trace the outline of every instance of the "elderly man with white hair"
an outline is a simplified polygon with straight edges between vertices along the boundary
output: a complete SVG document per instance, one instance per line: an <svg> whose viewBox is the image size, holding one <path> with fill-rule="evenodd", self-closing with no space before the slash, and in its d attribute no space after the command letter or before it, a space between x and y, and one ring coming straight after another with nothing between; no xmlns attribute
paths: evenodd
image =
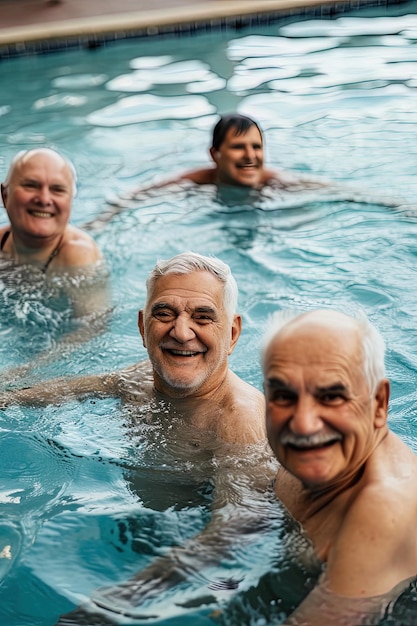
<svg viewBox="0 0 417 626"><path fill-rule="evenodd" d="M391 431L387 425L389 386L384 367L384 342L377 330L365 319L355 319L339 312L318 310L298 315L291 319L283 315L272 323L264 344L263 357L264 388L266 399L266 423L269 442L281 465L276 479L275 492L311 539L318 557L325 564L321 581L285 623L312 626L339 624L356 626L373 613L377 614L417 576L417 493L415 487L417 458L404 442Z"/></svg>
<svg viewBox="0 0 417 626"><path fill-rule="evenodd" d="M165 591L190 575L218 562L238 531L242 533L258 524L257 515L252 510L257 499L264 503L267 485L271 485L276 468L276 463L267 447L264 414L265 407L263 394L235 374L229 367L228 360L240 336L242 320L237 311L238 287L229 267L219 259L188 252L157 263L148 277L146 303L139 313L139 329L150 360L136 363L120 371L71 379L58 379L26 389L0 395L0 406L19 403L41 405L97 395L119 397L132 412L135 405L141 408L132 422L158 426L159 438L168 440L177 460L184 460L193 465L192 473L199 476L201 461L211 455L216 458L203 479L213 481L215 488L211 522L201 534L150 563L148 567L124 583L96 592L90 603L59 619L59 623L112 623L112 617L141 613L144 599L160 596ZM246 506L247 493L252 493L252 508ZM171 499L170 493L161 493L159 497ZM154 613L159 608L151 606L150 611ZM231 462L238 455L239 463Z"/></svg>

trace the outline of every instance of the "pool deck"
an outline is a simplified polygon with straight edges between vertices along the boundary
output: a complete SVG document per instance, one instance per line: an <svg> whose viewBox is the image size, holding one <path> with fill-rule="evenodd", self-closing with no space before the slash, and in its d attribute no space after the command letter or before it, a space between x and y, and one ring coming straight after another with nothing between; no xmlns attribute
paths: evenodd
<svg viewBox="0 0 417 626"><path fill-rule="evenodd" d="M57 40L76 35L85 36L145 28L149 29L176 24L205 22L209 20L239 16L256 15L283 11L306 7L352 4L351 0L119 0L0 0L0 45L39 41Z"/></svg>

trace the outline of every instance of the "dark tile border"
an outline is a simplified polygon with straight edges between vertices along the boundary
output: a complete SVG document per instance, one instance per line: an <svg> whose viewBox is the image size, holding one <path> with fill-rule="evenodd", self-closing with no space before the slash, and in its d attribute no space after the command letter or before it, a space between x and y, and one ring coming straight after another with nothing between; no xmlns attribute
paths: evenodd
<svg viewBox="0 0 417 626"><path fill-rule="evenodd" d="M69 36L61 38L12 43L0 45L0 61L28 55L47 54L77 49L94 49L120 41L134 39L176 37L190 36L200 33L207 33L219 31L237 31L241 29L260 26L264 26L295 18L302 20L306 19L335 18L351 11L375 7L390 7L403 4L408 4L408 0L342 0L333 4L288 8L283 9L232 17L218 17L210 19L157 26L152 26L128 29L112 32L103 32Z"/></svg>

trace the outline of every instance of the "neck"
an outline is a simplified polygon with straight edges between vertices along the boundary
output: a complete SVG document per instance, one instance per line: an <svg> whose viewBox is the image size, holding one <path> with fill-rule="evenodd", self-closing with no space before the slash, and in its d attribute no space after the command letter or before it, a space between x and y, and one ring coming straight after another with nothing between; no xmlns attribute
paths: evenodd
<svg viewBox="0 0 417 626"><path fill-rule="evenodd" d="M159 389L158 381L154 379L154 394L157 399L167 403L182 415L183 418L197 426L203 428L207 426L211 428L223 412L226 411L229 404L230 390L230 386L229 379L232 373L227 369L221 380L211 387L204 385L204 387L190 393L185 390L182 391L177 389L168 391Z"/></svg>
<svg viewBox="0 0 417 626"><path fill-rule="evenodd" d="M12 231L9 237L9 244L7 252L19 263L46 263L53 252L60 244L64 234L59 234L49 238L30 238L30 241L23 237L16 236L16 234Z"/></svg>

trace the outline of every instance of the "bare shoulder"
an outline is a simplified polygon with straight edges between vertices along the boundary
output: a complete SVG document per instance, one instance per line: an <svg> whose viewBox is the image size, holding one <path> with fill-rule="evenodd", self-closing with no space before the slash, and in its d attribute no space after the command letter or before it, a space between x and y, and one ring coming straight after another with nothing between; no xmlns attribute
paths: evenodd
<svg viewBox="0 0 417 626"><path fill-rule="evenodd" d="M409 448L391 432L376 450L359 484L355 496L350 503L329 554L328 569L329 580L334 591L350 595L374 595L387 592L400 582L417 574L417 496L415 490L413 477L416 473L415 456Z"/></svg>
<svg viewBox="0 0 417 626"><path fill-rule="evenodd" d="M346 523L350 523L353 529L364 522L370 528L377 524L380 536L385 532L389 535L396 528L410 528L409 524L412 523L417 535L417 494L414 487L417 468L417 457L409 447L390 430L368 460L360 483L361 487L357 492L345 519Z"/></svg>
<svg viewBox="0 0 417 626"><path fill-rule="evenodd" d="M244 381L234 373L229 370L229 375L230 399L227 408L229 421L231 428L234 432L234 437L238 436L240 443L252 443L263 440L266 436L265 421L265 402L263 394L253 386Z"/></svg>
<svg viewBox="0 0 417 626"><path fill-rule="evenodd" d="M265 411L265 402L264 395L252 385L246 382L229 369L229 377L234 393L234 401L241 407L247 407L252 412L256 412L262 414L264 417Z"/></svg>
<svg viewBox="0 0 417 626"><path fill-rule="evenodd" d="M417 471L417 456L402 439L391 431L388 431L387 435L381 442L368 461L365 475L370 489L374 486L376 490L380 490L387 494L392 493L406 494L414 482ZM415 492L416 505L417 503L417 493L413 490L407 496L408 502L412 497Z"/></svg>
<svg viewBox="0 0 417 626"><path fill-rule="evenodd" d="M277 170L269 169L264 170L263 183L265 185L272 186L277 186L281 188L298 189L313 189L326 187L330 186L328 182L317 177L317 178L292 171L281 169Z"/></svg>
<svg viewBox="0 0 417 626"><path fill-rule="evenodd" d="M59 255L56 258L56 265L67 266L82 266L95 263L103 258L99 249L93 238L88 234L80 229L68 224L65 231Z"/></svg>
<svg viewBox="0 0 417 626"><path fill-rule="evenodd" d="M153 381L152 368L149 360L136 363L121 370L114 374L114 383L118 389L118 393L124 402L143 403L149 400L152 394L153 388Z"/></svg>
<svg viewBox="0 0 417 626"><path fill-rule="evenodd" d="M343 595L362 597L382 594L388 592L402 581L417 575L417 519L415 503L410 506L399 493L379 493L372 487L362 491L349 510L329 551L327 573L332 590Z"/></svg>
<svg viewBox="0 0 417 626"><path fill-rule="evenodd" d="M180 176L178 180L189 180L199 185L208 185L215 184L216 180L216 169L213 167L207 167L209 168L204 168L193 170L186 172Z"/></svg>

